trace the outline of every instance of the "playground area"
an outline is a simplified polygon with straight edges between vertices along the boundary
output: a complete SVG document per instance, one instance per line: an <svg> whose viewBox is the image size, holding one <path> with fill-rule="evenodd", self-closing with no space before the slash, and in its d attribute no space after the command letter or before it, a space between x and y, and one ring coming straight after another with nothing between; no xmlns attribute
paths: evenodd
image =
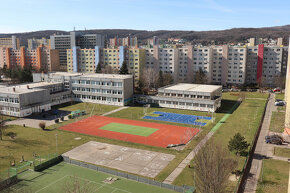
<svg viewBox="0 0 290 193"><path fill-rule="evenodd" d="M156 111L143 117L143 119L157 120L159 121L172 122L177 123L188 124L198 126L206 126L207 123L212 119L211 117L203 116L189 115L173 113L163 112Z"/></svg>
<svg viewBox="0 0 290 193"><path fill-rule="evenodd" d="M71 158L69 159L78 160L84 162L117 169L123 171L140 175L153 178L158 175L159 172L167 166L169 162L173 160L175 157L174 155L156 152L131 148L92 141L90 141L67 152L62 155Z"/></svg>
<svg viewBox="0 0 290 193"><path fill-rule="evenodd" d="M94 116L69 124L68 124L58 129L65 130L85 134L103 137L113 139L143 144L160 147L166 147L170 144L185 144L193 138L200 130L197 128L185 127L155 123L116 118L101 116Z"/></svg>
<svg viewBox="0 0 290 193"><path fill-rule="evenodd" d="M41 193L64 192L91 192L106 193L110 192L119 193L131 193L135 192L144 193L151 192L162 193L173 192L175 191L163 188L126 179L121 177L108 174L81 167L66 163L62 162L41 172L36 172L29 170L27 170L18 175L19 182L11 187L3 191L5 193L12 192L19 193L26 192Z"/></svg>

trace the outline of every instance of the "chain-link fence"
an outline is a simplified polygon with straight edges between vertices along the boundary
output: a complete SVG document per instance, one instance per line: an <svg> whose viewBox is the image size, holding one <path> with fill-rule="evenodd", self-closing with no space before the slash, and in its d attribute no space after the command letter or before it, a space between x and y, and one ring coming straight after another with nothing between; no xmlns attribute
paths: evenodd
<svg viewBox="0 0 290 193"><path fill-rule="evenodd" d="M158 181L153 180L149 178L146 178L139 176L125 173L125 172L118 171L98 166L92 164L86 163L71 159L69 157L63 156L62 156L64 161L68 163L83 167L98 171L121 177L139 182L151 185L157 186L163 188L169 189L177 192L186 193L191 193L195 192L195 188L190 186L178 186L170 184L166 184Z"/></svg>
<svg viewBox="0 0 290 193"><path fill-rule="evenodd" d="M40 155L42 156L34 155L33 163L34 167L34 171L40 171L45 169L62 161L62 157L56 153L52 153L54 154Z"/></svg>
<svg viewBox="0 0 290 193"><path fill-rule="evenodd" d="M17 173L15 168L10 168L4 171L0 172L0 191L17 182Z"/></svg>

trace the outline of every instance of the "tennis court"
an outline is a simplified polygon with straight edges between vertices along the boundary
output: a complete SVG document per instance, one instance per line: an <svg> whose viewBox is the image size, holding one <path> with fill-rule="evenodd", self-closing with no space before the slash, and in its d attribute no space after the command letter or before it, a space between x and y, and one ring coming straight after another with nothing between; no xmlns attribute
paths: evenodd
<svg viewBox="0 0 290 193"><path fill-rule="evenodd" d="M101 116L93 116L88 118L69 124L59 128L59 129L91 135L130 142L144 144L152 146L166 147L170 144L185 144L195 136L199 132L199 128L184 127L172 125L163 124L132 120Z"/></svg>
<svg viewBox="0 0 290 193"><path fill-rule="evenodd" d="M77 189L77 192L89 192L94 193L94 192L103 193L131 193L135 192L142 193L153 192L160 193L175 192L168 189L161 188L159 187L141 183L123 178L81 167L62 162L41 172L36 172L28 170L18 175L20 182L14 185L4 192L12 192L19 193L26 192L41 193L64 192L76 192L71 190ZM117 180L115 182L109 183L105 180L109 178L109 179L113 178Z"/></svg>
<svg viewBox="0 0 290 193"><path fill-rule="evenodd" d="M171 113L155 111L152 116L148 115L143 117L143 119L147 119L154 120L170 122L187 124L199 126L205 126L208 122L208 121L212 119L211 117L203 116L189 115L183 114Z"/></svg>

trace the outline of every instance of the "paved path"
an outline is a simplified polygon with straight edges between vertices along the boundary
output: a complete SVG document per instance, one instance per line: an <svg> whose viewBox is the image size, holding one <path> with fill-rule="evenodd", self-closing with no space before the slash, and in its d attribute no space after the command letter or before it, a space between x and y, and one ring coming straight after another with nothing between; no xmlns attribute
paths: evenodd
<svg viewBox="0 0 290 193"><path fill-rule="evenodd" d="M272 146L270 144L266 144L265 141L265 136L268 135L270 124L273 109L275 100L274 96L271 92L270 96L263 121L261 130L256 146L249 174L247 179L245 183L244 192L247 193L255 193L256 191L257 185L261 170L262 162L263 158L265 158L271 150Z"/></svg>
<svg viewBox="0 0 290 193"><path fill-rule="evenodd" d="M175 169L163 182L168 184L172 184L174 180L178 177L185 167L187 167L190 163L190 162L198 152L206 143L213 135L226 120L230 115L236 108L239 104L239 102L237 102L231 109L229 112L230 113L225 114L221 120L217 123L205 137L205 138L201 140L198 144L187 156Z"/></svg>
<svg viewBox="0 0 290 193"><path fill-rule="evenodd" d="M271 147L267 148L268 151L266 155L267 155L267 159L274 159L283 161L287 161L287 163L289 159L290 161L290 158L278 156L274 155L274 147L284 148L286 149L290 149L290 147L287 145L280 145L266 144L270 146Z"/></svg>
<svg viewBox="0 0 290 193"><path fill-rule="evenodd" d="M113 110L102 115L100 116L106 116L113 113L117 112L124 109L129 108L126 106L122 107L121 107L117 109Z"/></svg>

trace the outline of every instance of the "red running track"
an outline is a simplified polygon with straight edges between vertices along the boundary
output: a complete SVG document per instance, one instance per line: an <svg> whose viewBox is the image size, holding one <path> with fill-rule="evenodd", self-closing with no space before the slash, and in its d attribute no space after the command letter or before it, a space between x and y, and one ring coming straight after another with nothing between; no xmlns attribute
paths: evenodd
<svg viewBox="0 0 290 193"><path fill-rule="evenodd" d="M175 144L186 143L199 132L199 128L192 128L163 124L147 122L132 120L117 118L108 117L102 116L93 116L88 118L87 118L74 123L69 124L61 127L58 129L65 130L80 133L97 136L136 143L144 144L152 146L165 147L169 144ZM154 128L159 130L148 136L141 136L123 133L111 131L104 130L98 129L110 123L118 123L138 126Z"/></svg>

